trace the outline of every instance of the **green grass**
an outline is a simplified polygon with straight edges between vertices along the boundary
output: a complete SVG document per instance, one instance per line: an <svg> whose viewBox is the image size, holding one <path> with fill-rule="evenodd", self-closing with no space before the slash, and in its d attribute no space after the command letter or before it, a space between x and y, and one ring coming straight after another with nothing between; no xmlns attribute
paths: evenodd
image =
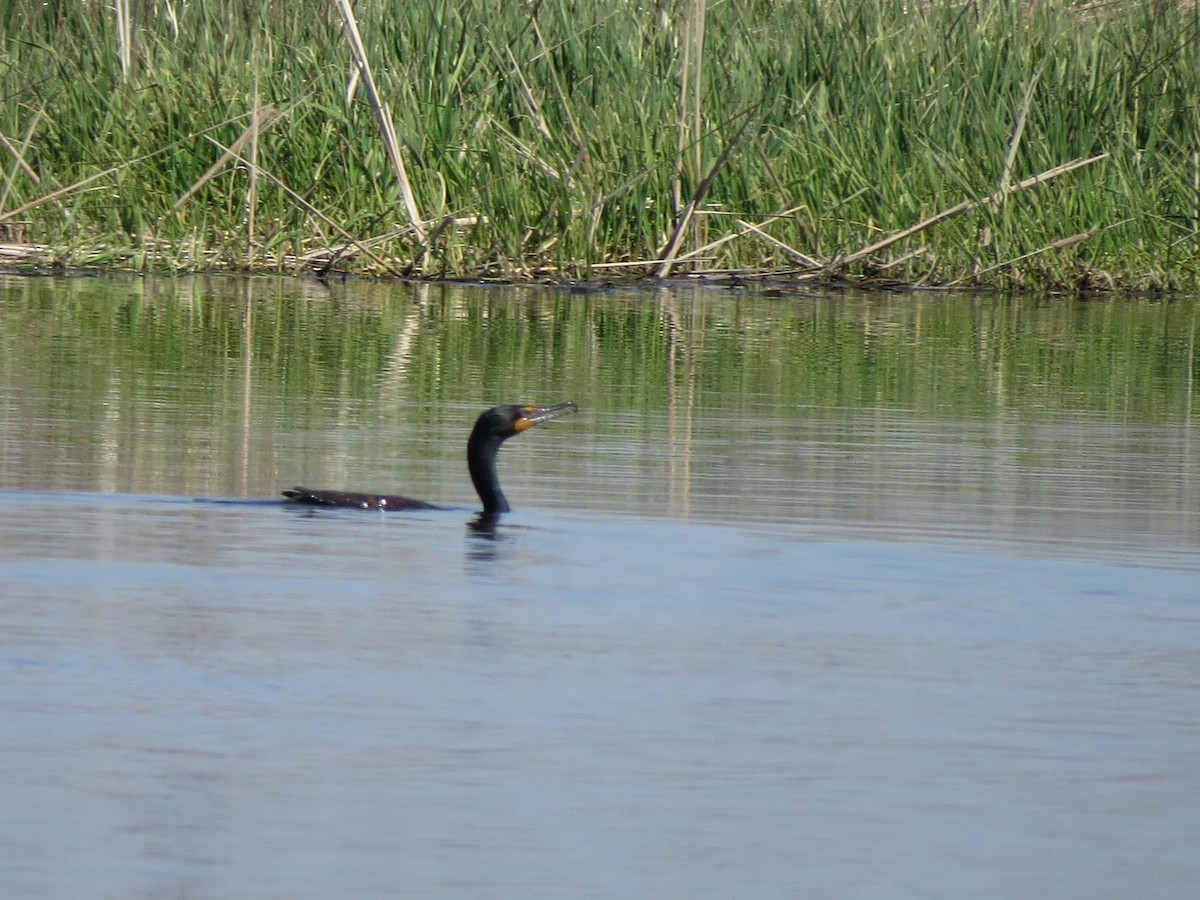
<svg viewBox="0 0 1200 900"><path fill-rule="evenodd" d="M70 4L10 4L0 15L0 134L0 240L20 245L35 263L165 269L327 270L449 277L612 277L643 274L790 272L796 277L1066 289L1196 289L1200 284L1200 9L1190 0L1080 4L1018 0L947 2L709 0L699 47L693 0L509 3L480 0L419 0L406 4L361 0L354 9L381 98L389 107L422 227L414 229L374 113L361 87L347 100L353 57L333 4L202 0L181 4L135 4L133 67L123 74L111 4L82 1ZM206 181L203 177L258 115L263 127ZM1022 191L1008 188L1067 163L1103 158ZM658 262L674 242L674 262Z"/></svg>

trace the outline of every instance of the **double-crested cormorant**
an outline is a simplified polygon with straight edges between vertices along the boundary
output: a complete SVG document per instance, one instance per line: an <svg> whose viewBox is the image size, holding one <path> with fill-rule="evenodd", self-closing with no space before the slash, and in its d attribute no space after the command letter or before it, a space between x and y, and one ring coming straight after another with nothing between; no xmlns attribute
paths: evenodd
<svg viewBox="0 0 1200 900"><path fill-rule="evenodd" d="M511 508L500 487L496 469L496 456L501 444L514 435L540 424L579 411L574 402L565 402L553 406L541 407L529 405L501 405L487 410L478 417L467 443L468 467L473 484L482 502L485 515L508 512ZM311 505L371 509L444 509L425 501L403 496L323 490L297 487L281 492L290 501Z"/></svg>

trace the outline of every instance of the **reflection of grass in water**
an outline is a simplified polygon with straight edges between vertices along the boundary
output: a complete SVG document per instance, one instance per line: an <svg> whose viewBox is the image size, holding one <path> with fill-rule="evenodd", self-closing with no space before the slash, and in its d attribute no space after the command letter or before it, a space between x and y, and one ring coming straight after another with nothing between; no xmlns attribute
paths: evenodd
<svg viewBox="0 0 1200 900"><path fill-rule="evenodd" d="M577 293L552 290L356 283L306 296L307 283L286 279L18 279L1 286L0 346L7 382L26 385L36 395L73 395L84 385L83 409L149 390L153 408L187 404L195 392L212 392L210 416L233 416L247 390L254 395L256 417L311 421L314 427L412 422L438 407L454 407L450 427L469 423L480 409L495 403L577 400L587 414L653 415L673 409L733 406L751 416L759 406L897 408L957 416L1050 409L1115 413L1146 421L1176 421L1195 410L1194 364L1200 331L1200 313L1191 302L1076 302L1014 297L934 294L762 297L707 290Z"/></svg>
<svg viewBox="0 0 1200 900"><path fill-rule="evenodd" d="M982 429L1024 427L1080 412L1138 434L1197 414L1194 363L1200 315L1188 301L1091 303L939 294L776 298L700 290L600 293L356 282L304 296L313 286L299 279L93 279L13 279L0 284L0 351L5 401L0 406L0 433L15 435L0 470L0 486L62 484L63 474L105 472L102 489L199 496L267 496L295 482L350 489L390 489L448 503L474 503L463 467L463 445L475 415L494 403L577 401L582 414L506 449L502 466L515 494L538 477L604 481L607 471L579 474L580 461L602 444L630 453L668 474L687 464L697 435L723 434L720 452L739 458L753 449L762 422L820 423L850 415L866 420L977 421Z"/></svg>
<svg viewBox="0 0 1200 900"><path fill-rule="evenodd" d="M918 281L969 278L1010 285L1196 284L1200 73L1194 64L1200 13L1189 3L1119 3L1082 11L1064 3L910 4L859 2L661 4L658 13L633 3L536 5L424 2L406 5L403 17L386 4L358 4L358 25L414 196L406 203L372 107L360 92L345 102L353 58L331 6L310 3L308 12L202 0L135 17L128 77L124 76L109 10L103 4L9 5L4 32L25 36L2 50L0 130L9 140L3 207L17 238L50 245L57 259L100 264L403 270L430 275L647 272L665 251L674 257L673 271L790 268L830 263L834 273ZM1104 159L1013 193L1023 181L1102 154ZM408 223L413 212L423 217L424 242Z"/></svg>

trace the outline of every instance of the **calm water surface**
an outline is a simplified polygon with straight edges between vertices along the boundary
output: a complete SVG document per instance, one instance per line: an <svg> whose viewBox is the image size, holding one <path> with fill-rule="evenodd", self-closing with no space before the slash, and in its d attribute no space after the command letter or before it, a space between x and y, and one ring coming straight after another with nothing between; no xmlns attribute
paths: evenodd
<svg viewBox="0 0 1200 900"><path fill-rule="evenodd" d="M271 287L270 308L293 310L264 329L246 317L265 288L234 283L147 303L144 286L106 279L91 286L5 283L0 311L0 873L8 894L26 897L1187 897L1200 879L1200 468L1193 445L1193 334L1154 318L1170 339L1146 349L1137 322L1113 323L1113 344L1134 329L1127 351L1092 347L1089 317L1127 312L1003 307L986 323L1020 320L998 365L978 366L980 328L958 329L962 298L786 298L696 295L583 297L458 291L445 307L414 297L307 296L310 286ZM501 474L517 511L494 529L478 528L461 458L466 423L488 401L572 399L584 412L521 436L501 451ZM267 499L281 487L318 480L322 486L403 489L462 509L401 515L294 509ZM869 365L833 367L868 333L881 334ZM326 303L373 311L369 322L322 319ZM307 360L288 340L294 326L314 350Z"/></svg>

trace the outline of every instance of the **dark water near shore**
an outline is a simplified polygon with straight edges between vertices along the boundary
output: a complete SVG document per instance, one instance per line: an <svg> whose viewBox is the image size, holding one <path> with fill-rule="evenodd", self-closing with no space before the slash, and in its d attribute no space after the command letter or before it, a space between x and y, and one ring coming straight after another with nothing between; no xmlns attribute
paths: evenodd
<svg viewBox="0 0 1200 900"><path fill-rule="evenodd" d="M105 279L0 281L0 879L15 896L884 897L1183 897L1200 878L1193 838L1200 823L1200 472L1194 445L1197 313L1191 301L1091 303L945 296L752 296L697 289L588 292L223 280ZM576 400L583 412L516 438L501 451L501 475L516 511L493 530L476 528L461 448L474 413L493 402ZM292 509L268 499L290 484L398 490L461 507L447 512L384 515Z"/></svg>

